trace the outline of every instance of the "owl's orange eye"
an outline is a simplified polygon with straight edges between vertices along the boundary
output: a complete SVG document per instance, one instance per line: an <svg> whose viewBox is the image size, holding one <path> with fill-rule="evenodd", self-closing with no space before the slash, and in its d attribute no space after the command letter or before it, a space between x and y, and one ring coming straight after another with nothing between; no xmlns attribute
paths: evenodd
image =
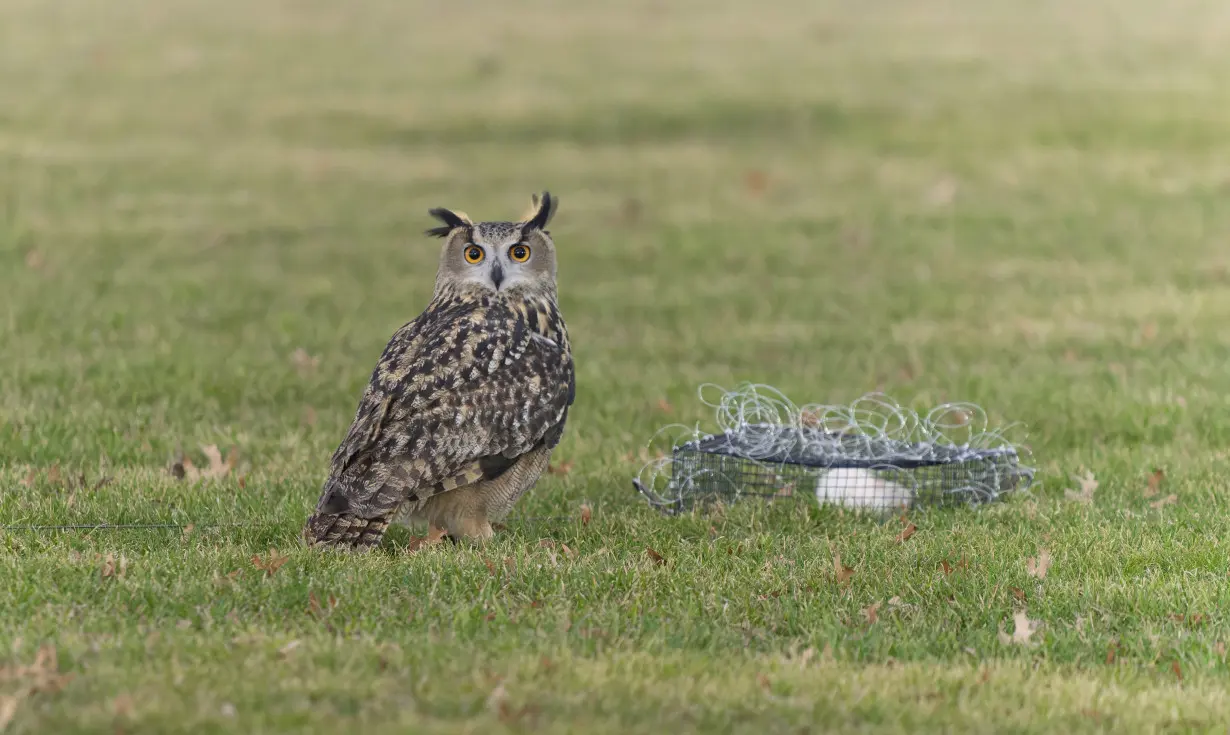
<svg viewBox="0 0 1230 735"><path fill-rule="evenodd" d="M530 250L529 246L522 244L518 244L511 247L509 251L509 257L514 261L520 263L526 262L530 256Z"/></svg>
<svg viewBox="0 0 1230 735"><path fill-rule="evenodd" d="M481 247L474 245L469 245L464 252L464 256L467 262L471 264L478 264L484 259L485 253Z"/></svg>

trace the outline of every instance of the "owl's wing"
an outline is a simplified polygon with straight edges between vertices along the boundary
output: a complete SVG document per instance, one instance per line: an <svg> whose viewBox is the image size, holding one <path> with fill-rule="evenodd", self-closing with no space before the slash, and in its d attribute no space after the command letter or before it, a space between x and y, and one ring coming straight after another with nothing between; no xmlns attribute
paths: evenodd
<svg viewBox="0 0 1230 735"><path fill-rule="evenodd" d="M567 411L576 393L572 361L560 346L530 330L523 319L504 306L459 304L424 315L393 336L374 372L347 436L333 456L330 476L304 533L311 543L374 544L387 525L388 518L404 501L426 497L502 472L516 458L543 442L557 444Z"/></svg>

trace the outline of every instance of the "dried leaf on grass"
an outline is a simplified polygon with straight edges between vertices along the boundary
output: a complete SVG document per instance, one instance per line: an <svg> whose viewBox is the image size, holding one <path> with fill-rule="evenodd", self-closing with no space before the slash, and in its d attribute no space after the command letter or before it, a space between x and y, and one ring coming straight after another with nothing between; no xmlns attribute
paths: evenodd
<svg viewBox="0 0 1230 735"><path fill-rule="evenodd" d="M291 354L291 360L298 371L302 374L306 374L315 370L320 361L319 357L310 355L305 349L299 347Z"/></svg>
<svg viewBox="0 0 1230 735"><path fill-rule="evenodd" d="M901 532L895 538L896 543L903 543L911 538L916 533L917 529L915 525L910 521Z"/></svg>
<svg viewBox="0 0 1230 735"><path fill-rule="evenodd" d="M1038 621L1029 619L1025 610L1018 610L1014 615L1014 632L1010 635L1005 632L1001 622L998 632L999 641L1005 645L1032 645L1031 637L1038 629Z"/></svg>
<svg viewBox="0 0 1230 735"><path fill-rule="evenodd" d="M844 565L839 554L835 554L833 560L834 569L836 581L840 585L848 582L855 572L854 568L849 567Z"/></svg>
<svg viewBox="0 0 1230 735"><path fill-rule="evenodd" d="M9 695L4 696L0 696L0 732L3 732L14 718L19 701L18 696Z"/></svg>
<svg viewBox="0 0 1230 735"><path fill-rule="evenodd" d="M237 447L232 447L224 461L217 445L202 445L201 449L208 460L208 468L197 468L189 457L182 456L172 464L171 473L177 478L192 482L203 479L219 479L227 476L233 471L237 463L238 457Z"/></svg>
<svg viewBox="0 0 1230 735"><path fill-rule="evenodd" d="M54 645L48 644L41 647L36 654L33 662L28 665L12 665L0 666L0 683L15 682L20 686L16 693L0 697L0 732L12 720L21 701L32 694L39 693L53 694L62 690L75 676L72 672L60 673L57 651Z"/></svg>
<svg viewBox="0 0 1230 735"><path fill-rule="evenodd" d="M665 565L666 561L664 557L652 548L646 547L647 556L657 565Z"/></svg>
<svg viewBox="0 0 1230 735"><path fill-rule="evenodd" d="M289 560L289 556L281 555L276 549L270 548L268 554L267 558L263 558L259 555L253 555L252 560L253 566L266 572L266 576L272 576Z"/></svg>
<svg viewBox="0 0 1230 735"><path fill-rule="evenodd" d="M126 558L122 553L117 560L113 553L108 553L103 560L101 571L102 578L106 578L110 577L121 578L125 576L127 568L127 562Z"/></svg>
<svg viewBox="0 0 1230 735"><path fill-rule="evenodd" d="M1160 509L1165 506L1177 503L1178 498L1176 494L1170 494L1165 497L1153 502L1148 505L1155 509Z"/></svg>
<svg viewBox="0 0 1230 735"><path fill-rule="evenodd" d="M765 193L769 186L769 176L765 171L757 169L753 169L745 172L744 177L744 186L749 195L755 196L759 196Z"/></svg>
<svg viewBox="0 0 1230 735"><path fill-rule="evenodd" d="M412 553L418 551L423 548L441 543L446 535L446 530L442 528L438 528L431 524L426 535L421 537L411 537L406 548L406 553Z"/></svg>
<svg viewBox="0 0 1230 735"><path fill-rule="evenodd" d="M548 474L564 476L568 475L574 467L575 463L573 460L566 460L561 462L557 465L553 463L549 463L547 469Z"/></svg>
<svg viewBox="0 0 1230 735"><path fill-rule="evenodd" d="M1075 476L1081 489L1077 491L1069 489L1065 490L1065 497L1070 501L1088 505L1093 503L1093 495L1099 484L1091 471L1086 471L1083 476Z"/></svg>
<svg viewBox="0 0 1230 735"><path fill-rule="evenodd" d="M310 591L307 612L310 615L319 619L325 617L335 609L339 602L335 596L330 594L327 598L325 606L321 604L314 591Z"/></svg>
<svg viewBox="0 0 1230 735"><path fill-rule="evenodd" d="M1050 551L1044 548L1040 550L1038 557L1029 557L1026 562L1026 570L1029 575L1041 580L1045 579L1052 562Z"/></svg>
<svg viewBox="0 0 1230 735"><path fill-rule="evenodd" d="M583 526L588 526L592 517L592 508L587 504L583 504L580 509L580 517Z"/></svg>
<svg viewBox="0 0 1230 735"><path fill-rule="evenodd" d="M1144 495L1147 498L1153 497L1157 495L1160 489L1162 483L1165 478L1164 470L1155 468L1147 479L1147 486Z"/></svg>
<svg viewBox="0 0 1230 735"><path fill-rule="evenodd" d="M878 620L878 611L881 606L881 603L877 602L861 610L861 612L867 624L870 625L875 624Z"/></svg>

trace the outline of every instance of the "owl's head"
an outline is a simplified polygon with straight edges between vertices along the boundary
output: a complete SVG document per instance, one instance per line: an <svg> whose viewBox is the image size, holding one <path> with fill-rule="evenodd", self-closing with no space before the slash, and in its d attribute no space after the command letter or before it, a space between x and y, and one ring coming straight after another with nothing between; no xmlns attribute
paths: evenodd
<svg viewBox="0 0 1230 735"><path fill-rule="evenodd" d="M555 290L556 260L554 244L546 228L558 205L558 199L544 191L541 196L532 195L530 209L522 220L517 222L493 221L475 223L463 212L440 208L431 209L429 213L445 224L425 231L429 235L444 239L436 281L437 292L444 285L476 286L498 292Z"/></svg>

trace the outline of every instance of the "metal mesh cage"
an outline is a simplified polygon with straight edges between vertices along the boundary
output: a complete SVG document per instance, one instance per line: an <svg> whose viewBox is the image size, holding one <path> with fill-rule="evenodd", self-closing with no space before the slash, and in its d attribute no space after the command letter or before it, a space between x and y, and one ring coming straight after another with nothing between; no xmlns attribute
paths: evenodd
<svg viewBox="0 0 1230 735"><path fill-rule="evenodd" d="M728 503L747 497L769 499L799 496L814 497L817 502L867 510L890 512L908 508L974 505L990 502L1004 494L1031 485L1034 471L1021 466L1014 447L979 448L947 444L927 444L802 428L785 428L775 425L751 425L734 432L713 435L674 446L671 459L671 475L664 495L656 495L638 483L637 487L655 507L671 515L716 500Z"/></svg>

